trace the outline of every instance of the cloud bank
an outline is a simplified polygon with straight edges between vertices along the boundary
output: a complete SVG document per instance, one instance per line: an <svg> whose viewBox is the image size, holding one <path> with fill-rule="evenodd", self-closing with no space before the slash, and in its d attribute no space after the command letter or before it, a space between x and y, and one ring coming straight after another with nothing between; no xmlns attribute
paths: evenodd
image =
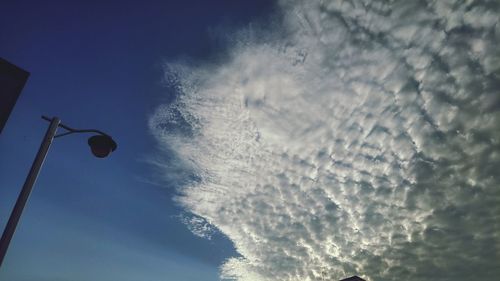
<svg viewBox="0 0 500 281"><path fill-rule="evenodd" d="M179 171L185 171L177 200L199 219L193 221L200 237L207 222L230 238L241 256L229 259L221 268L222 278L243 281L276 281L336 280L356 274L370 281L493 280L500 276L500 82L500 3L496 1L353 1L281 1L282 22L271 31L257 31L237 38L228 60L216 65L193 66L171 63L166 64L166 78L180 92L175 101L159 107L150 119L150 129L162 146L176 152L176 164L165 160L165 175L179 183Z"/></svg>

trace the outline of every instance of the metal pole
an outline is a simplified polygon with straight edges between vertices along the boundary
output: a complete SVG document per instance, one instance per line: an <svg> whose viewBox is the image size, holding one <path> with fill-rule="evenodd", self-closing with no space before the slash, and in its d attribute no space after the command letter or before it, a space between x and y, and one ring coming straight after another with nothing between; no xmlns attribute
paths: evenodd
<svg viewBox="0 0 500 281"><path fill-rule="evenodd" d="M12 237L14 233L20 217L33 187L46 156L61 120L55 116L51 121L34 161L13 209L3 233L0 242L0 268Z"/></svg>

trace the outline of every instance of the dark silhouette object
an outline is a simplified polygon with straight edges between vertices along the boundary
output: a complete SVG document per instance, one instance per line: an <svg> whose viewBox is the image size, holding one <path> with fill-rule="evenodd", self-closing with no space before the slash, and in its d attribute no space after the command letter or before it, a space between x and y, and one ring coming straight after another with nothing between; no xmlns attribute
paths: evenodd
<svg viewBox="0 0 500 281"><path fill-rule="evenodd" d="M345 279L339 280L342 281L367 281L357 276L353 276Z"/></svg>
<svg viewBox="0 0 500 281"><path fill-rule="evenodd" d="M30 73L10 63L2 58L0 58L0 134L5 125L24 86L30 74Z"/></svg>
<svg viewBox="0 0 500 281"><path fill-rule="evenodd" d="M60 119L56 117L50 118L42 116L42 119L51 122L43 139L37 154L33 163L23 186L0 239L0 268L1 266L14 233L19 220L33 187L54 138L76 133L88 133L90 132L100 134L90 138L89 142L92 152L96 157L103 158L107 156L111 152L115 150L117 146L110 136L103 132L95 129L74 129L66 125L62 124ZM66 132L56 135L57 130L59 127L65 129Z"/></svg>
<svg viewBox="0 0 500 281"><path fill-rule="evenodd" d="M56 138L67 135L77 133L97 133L98 135L93 136L88 139L88 143L94 156L100 158L104 158L108 156L112 152L116 150L117 146L116 142L112 138L112 137L105 133L99 130L93 129L75 129L61 123L58 126L66 130L66 132L53 136ZM42 116L42 120L43 119L50 122L52 120L46 116Z"/></svg>
<svg viewBox="0 0 500 281"><path fill-rule="evenodd" d="M104 135L96 135L94 136L93 136L88 139L88 143L91 148L93 155L99 158L103 158L107 156L113 151L117 148L117 146L113 139L111 137Z"/></svg>

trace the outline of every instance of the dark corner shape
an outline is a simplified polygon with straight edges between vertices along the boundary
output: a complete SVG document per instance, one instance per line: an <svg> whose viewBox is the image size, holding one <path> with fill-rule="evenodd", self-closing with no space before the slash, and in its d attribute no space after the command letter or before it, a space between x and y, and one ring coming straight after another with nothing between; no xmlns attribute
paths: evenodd
<svg viewBox="0 0 500 281"><path fill-rule="evenodd" d="M5 125L10 114L13 109L16 102L28 78L30 73L18 67L4 59L0 57L0 133Z"/></svg>
<svg viewBox="0 0 500 281"><path fill-rule="evenodd" d="M367 281L357 276L353 276L345 279L339 280L342 281Z"/></svg>

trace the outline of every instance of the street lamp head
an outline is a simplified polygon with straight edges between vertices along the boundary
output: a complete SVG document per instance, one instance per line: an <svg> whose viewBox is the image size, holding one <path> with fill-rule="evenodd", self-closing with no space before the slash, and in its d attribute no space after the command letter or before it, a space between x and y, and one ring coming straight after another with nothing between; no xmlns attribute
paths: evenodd
<svg viewBox="0 0 500 281"><path fill-rule="evenodd" d="M100 158L104 158L108 156L112 151L116 150L117 146L116 142L110 137L106 135L97 135L93 136L88 139L88 143L91 149L92 154L97 157Z"/></svg>

